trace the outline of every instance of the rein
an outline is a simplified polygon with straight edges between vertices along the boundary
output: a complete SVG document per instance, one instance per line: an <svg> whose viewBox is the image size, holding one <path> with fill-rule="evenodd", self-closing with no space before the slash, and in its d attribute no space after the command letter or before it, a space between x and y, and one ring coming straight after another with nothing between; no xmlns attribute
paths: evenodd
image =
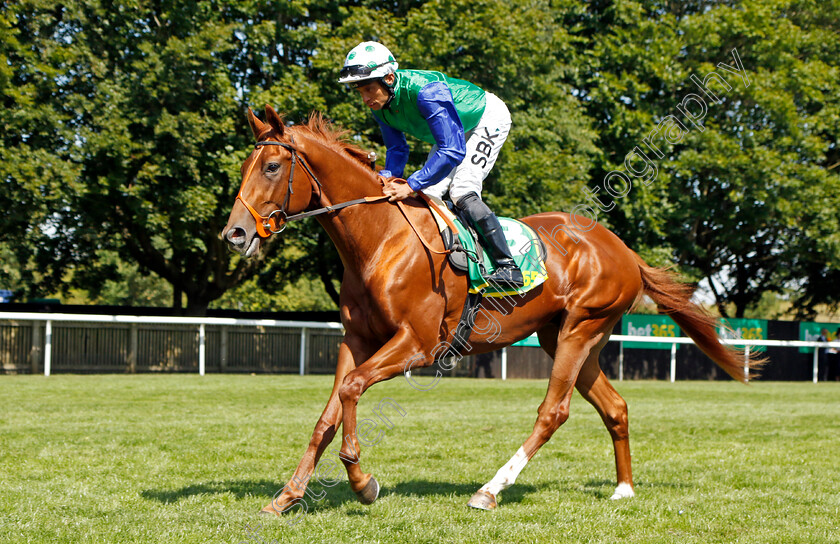
<svg viewBox="0 0 840 544"><path fill-rule="evenodd" d="M267 238L272 234L276 234L282 232L290 221L297 220L332 212L354 205L379 202L388 199L388 195L376 196L369 196L292 215L287 215L287 208L293 189L294 170L298 159L312 181L313 187L317 186L319 198L322 192L322 184L314 174L304 158L300 156L294 146L283 142L264 140L256 143L257 154L248 169L243 180L243 185L250 177L264 146L273 145L282 147L291 153L291 163L287 191L282 206L265 216L262 215L243 198L241 188L235 200L240 200L253 217L256 223L256 229L261 237ZM420 233L407 213L405 207L401 201L396 201L397 206L415 233L427 250L437 254L450 254L452 250L439 251L434 249ZM438 206L422 193L416 193L430 208ZM442 212L441 215L454 233L458 230Z"/></svg>

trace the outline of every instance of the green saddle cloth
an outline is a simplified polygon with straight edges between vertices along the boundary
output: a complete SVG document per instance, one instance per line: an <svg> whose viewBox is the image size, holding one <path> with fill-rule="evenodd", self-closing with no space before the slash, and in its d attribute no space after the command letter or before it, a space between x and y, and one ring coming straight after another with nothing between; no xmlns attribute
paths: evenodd
<svg viewBox="0 0 840 544"><path fill-rule="evenodd" d="M542 284L547 278L545 263L540 256L545 254L544 246L535 231L526 224L512 218L500 217L500 222L511 253L522 272L525 285L517 289L504 285L490 283L485 278L495 271L495 264L489 253L482 248L478 263L468 258L468 272L470 284L469 293L481 293L486 297L500 297L525 293ZM476 255L476 244L470 233L459 219L455 218L460 244L471 254Z"/></svg>

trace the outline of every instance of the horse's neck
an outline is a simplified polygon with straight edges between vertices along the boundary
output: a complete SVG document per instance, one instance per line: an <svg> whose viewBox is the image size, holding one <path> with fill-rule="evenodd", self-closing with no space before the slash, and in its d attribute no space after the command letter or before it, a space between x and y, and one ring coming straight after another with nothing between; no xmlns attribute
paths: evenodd
<svg viewBox="0 0 840 544"><path fill-rule="evenodd" d="M383 201L353 205L335 212L317 216L318 222L324 227L340 254L345 267L350 267L363 277L371 264L379 259L382 247L394 239L401 239L407 234L403 230L408 227L396 207ZM364 167L353 160L331 149L321 149L319 162L311 164L322 185L322 196L320 206L334 205L369 196L382 196L381 187Z"/></svg>
<svg viewBox="0 0 840 544"><path fill-rule="evenodd" d="M404 221L398 221L401 217L395 206L385 201L361 204L345 208L333 214L318 216L318 220L328 234L339 253L345 267L350 269L360 277L364 278L373 273L378 265L383 264L383 250L385 246L399 247L407 234L403 231L407 226ZM356 198L363 196L377 196L373 195L362 195Z"/></svg>

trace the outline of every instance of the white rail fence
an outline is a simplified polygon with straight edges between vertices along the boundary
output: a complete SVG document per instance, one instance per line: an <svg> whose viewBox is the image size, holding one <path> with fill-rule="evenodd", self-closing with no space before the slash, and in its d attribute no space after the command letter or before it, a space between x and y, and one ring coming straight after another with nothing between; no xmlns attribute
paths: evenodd
<svg viewBox="0 0 840 544"><path fill-rule="evenodd" d="M813 347L813 382L818 383L818 367L819 349L840 349L840 342L825 342L782 340L755 340L723 339L721 343L745 347L745 364L744 368L745 376L748 376L748 368L746 362L749 356L751 346L786 347ZM623 335L611 335L610 341L620 341L619 362L619 379L623 381L624 342L671 343L670 371L670 381L674 383L676 374L676 348L678 344L694 344L693 340L687 337L643 337Z"/></svg>
<svg viewBox="0 0 840 544"><path fill-rule="evenodd" d="M343 329L340 323L326 322L291 321L264 319L214 318L104 315L0 312L0 321L18 322L23 321L44 323L43 356L44 375L49 376L52 371L53 337L53 322L61 322L142 325L177 325L197 328L198 338L198 371L201 376L205 375L207 355L206 326L281 328L299 330L300 342L298 369L300 375L306 374L308 336L313 331L332 331L339 334ZM813 359L813 382L818 383L818 361L820 349L840 349L840 342L825 342L782 340L749 340L727 339L721 343L745 347L745 363L752 346L802 348L814 348ZM659 343L671 344L670 381L676 381L676 349L678 344L694 344L688 337L654 337L619 335L610 336L610 341L619 342L619 380L624 380L624 342ZM501 378L507 379L507 350L503 349L501 355ZM137 342L135 333L132 337L133 344ZM33 342L41 342L38 338L33 337ZM745 364L745 376L749 372Z"/></svg>
<svg viewBox="0 0 840 544"><path fill-rule="evenodd" d="M306 374L308 337L312 331L334 331L339 332L343 330L340 323L324 322L292 321L265 319L259 319L176 317L112 315L90 315L80 314L0 312L0 321L8 321L15 322L24 321L45 323L43 343L43 359L44 375L49 376L52 371L53 349L53 323L57 322L144 325L176 325L190 327L196 327L198 335L197 353L198 357L198 370L200 375L205 375L207 356L207 326L278 328L299 330L300 338L300 345L298 361L300 375ZM137 353L137 332L132 328L129 353ZM33 344L40 344L42 340L33 334Z"/></svg>

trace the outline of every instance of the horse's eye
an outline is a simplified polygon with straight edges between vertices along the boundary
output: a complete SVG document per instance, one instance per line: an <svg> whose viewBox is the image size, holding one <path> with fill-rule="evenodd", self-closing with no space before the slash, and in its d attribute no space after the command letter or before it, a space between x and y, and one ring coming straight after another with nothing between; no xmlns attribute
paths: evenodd
<svg viewBox="0 0 840 544"><path fill-rule="evenodd" d="M280 165L277 163L270 163L266 168L266 172L269 173L275 173L280 169Z"/></svg>

